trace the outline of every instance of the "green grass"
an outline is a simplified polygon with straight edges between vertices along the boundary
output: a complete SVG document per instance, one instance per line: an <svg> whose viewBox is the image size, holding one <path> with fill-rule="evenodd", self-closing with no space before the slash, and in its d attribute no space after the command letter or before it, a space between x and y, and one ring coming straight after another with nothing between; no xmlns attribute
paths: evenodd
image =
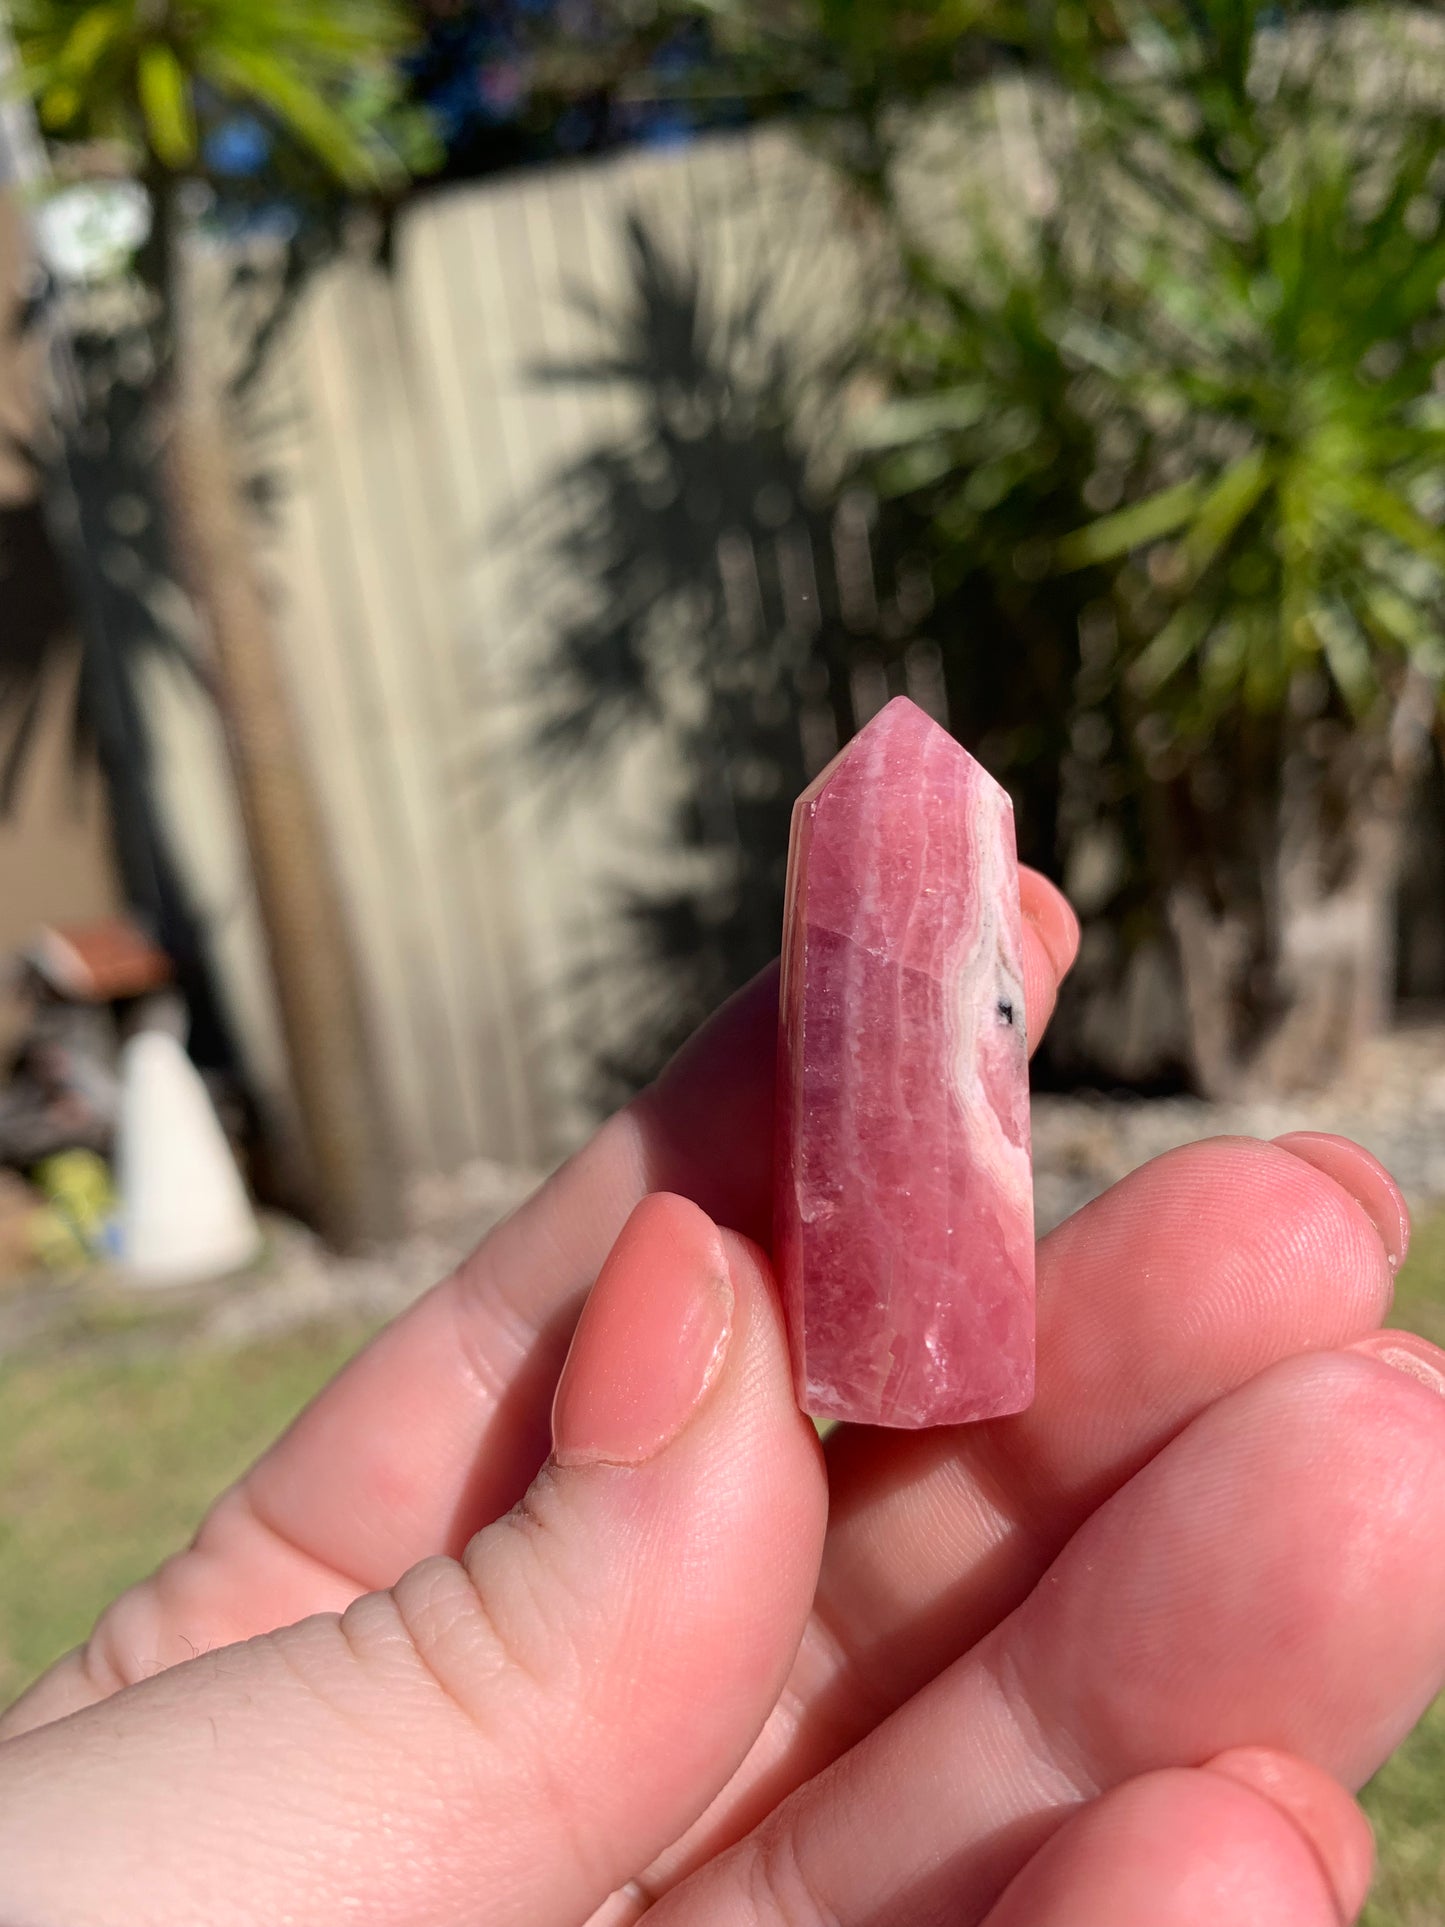
<svg viewBox="0 0 1445 1927"><path fill-rule="evenodd" d="M1416 1730L1366 1790L1363 1800L1377 1834L1379 1862L1374 1892L1364 1918L1364 1927L1445 1927L1445 1700L1443 1696L1429 1711ZM1391 1323L1445 1346L1445 1212L1439 1212L1416 1227L1409 1259L1400 1276Z"/></svg>
<svg viewBox="0 0 1445 1927"><path fill-rule="evenodd" d="M52 1355L0 1367L0 1707L60 1654L81 1640L106 1602L189 1539L207 1505L287 1423L360 1342L360 1334L304 1333L235 1353L190 1352L71 1361Z"/></svg>
<svg viewBox="0 0 1445 1927"><path fill-rule="evenodd" d="M235 1477L353 1351L365 1335L307 1332L234 1353L69 1359L52 1354L0 1367L0 1707L86 1632L104 1603L189 1537L210 1499ZM1445 1703L1442 1698L1367 1791L1364 1799L1379 1840L1381 1864L1365 1927L1445 1927ZM1391 1321L1445 1345L1445 1215L1444 1211L1419 1227Z"/></svg>
<svg viewBox="0 0 1445 1927"><path fill-rule="evenodd" d="M1445 1346L1445 1209L1418 1224L1413 1230L1409 1257L1397 1281L1395 1303L1389 1321L1392 1325L1417 1332L1437 1344Z"/></svg>
<svg viewBox="0 0 1445 1927"><path fill-rule="evenodd" d="M1377 1876L1372 1897L1363 1919L1365 1927L1441 1927L1445 1920L1445 1701L1437 1701L1408 1740L1365 1791L1364 1804L1376 1831L1379 1854Z"/></svg>

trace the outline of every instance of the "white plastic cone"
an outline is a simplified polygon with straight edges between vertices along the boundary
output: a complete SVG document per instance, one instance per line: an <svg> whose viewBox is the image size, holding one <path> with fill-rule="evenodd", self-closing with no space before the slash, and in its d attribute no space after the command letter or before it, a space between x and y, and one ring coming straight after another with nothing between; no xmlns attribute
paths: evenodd
<svg viewBox="0 0 1445 1927"><path fill-rule="evenodd" d="M255 1258L260 1246L260 1232L228 1144L201 1077L174 1035L147 1029L127 1042L121 1057L121 1092L116 1158L120 1213L120 1261L136 1283L160 1285L202 1281L239 1269Z"/></svg>

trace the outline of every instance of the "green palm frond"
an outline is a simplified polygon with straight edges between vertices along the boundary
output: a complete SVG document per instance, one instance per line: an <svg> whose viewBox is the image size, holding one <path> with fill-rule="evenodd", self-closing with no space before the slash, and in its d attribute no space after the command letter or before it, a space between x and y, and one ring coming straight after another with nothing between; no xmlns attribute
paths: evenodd
<svg viewBox="0 0 1445 1927"><path fill-rule="evenodd" d="M1067 569L1081 568L1112 560L1175 531L1188 523L1198 510L1203 492L1198 481L1191 479L1162 490L1098 520L1060 540L1055 556L1060 567Z"/></svg>
<svg viewBox="0 0 1445 1927"><path fill-rule="evenodd" d="M143 45L137 58L137 94L151 151L169 168L180 172L193 164L197 155L197 126L188 78L174 50L164 43Z"/></svg>
<svg viewBox="0 0 1445 1927"><path fill-rule="evenodd" d="M196 166L207 122L240 104L260 111L331 175L351 185L373 185L399 171L377 116L379 79L383 101L395 92L394 64L416 37L416 25L400 0L339 0L332 6L303 0L16 0L13 23L23 79L50 130L67 135L121 137L174 173Z"/></svg>
<svg viewBox="0 0 1445 1927"><path fill-rule="evenodd" d="M339 179L355 185L376 183L382 171L376 155L322 90L300 77L281 55L244 44L218 44L198 54L198 71L227 95L260 104Z"/></svg>
<svg viewBox="0 0 1445 1927"><path fill-rule="evenodd" d="M1383 13L1360 7L1305 15L1236 0L1130 10L1131 60L1074 66L1080 96L1090 103L1065 151L1059 202L1022 249L978 242L954 293L955 332L947 352L906 381L892 416L906 431L889 442L890 470L939 495L938 530L1029 559L1028 517L1044 532L1041 460L1016 498L993 489L994 456L980 431L931 432L920 394L948 391L982 365L995 372L990 421L1030 408L1040 451L1071 441L1092 451L1087 497L1098 513L1051 534L1052 569L1087 572L1118 601L1129 686L1201 742L1228 713L1284 704L1298 676L1324 677L1346 714L1364 716L1412 662L1437 679L1445 648L1445 413L1435 395L1445 344L1445 188L1437 103L1445 101L1445 32L1418 37L1404 58ZM1017 316L1032 301L1035 364L1020 363ZM1433 73L1437 104L1411 104L1404 89ZM1279 65L1277 85L1260 84L1261 61Z"/></svg>

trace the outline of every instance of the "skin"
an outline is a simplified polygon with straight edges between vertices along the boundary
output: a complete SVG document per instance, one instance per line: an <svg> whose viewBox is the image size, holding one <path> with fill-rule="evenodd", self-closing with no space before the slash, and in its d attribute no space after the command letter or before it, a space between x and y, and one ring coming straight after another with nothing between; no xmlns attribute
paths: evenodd
<svg viewBox="0 0 1445 1927"><path fill-rule="evenodd" d="M7 1927L264 1922L615 1927L651 1910L660 1926L1094 1927L1335 1926L1358 1913L1369 1881L1371 1837L1351 1794L1407 1732L1445 1676L1445 1355L1380 1327L1409 1230L1397 1190L1373 1159L1341 1139L1213 1140L1147 1165L1043 1241L1039 1255L1039 1399L1028 1414L951 1433L838 1432L824 1454L791 1400L786 1345L766 1256L776 984L765 977L724 1011L650 1093L613 1121L449 1279L373 1343L210 1514L191 1545L130 1594L0 1722L0 1915ZM1032 875L1024 880L1029 1036L1041 1035L1078 934L1058 894Z"/></svg>

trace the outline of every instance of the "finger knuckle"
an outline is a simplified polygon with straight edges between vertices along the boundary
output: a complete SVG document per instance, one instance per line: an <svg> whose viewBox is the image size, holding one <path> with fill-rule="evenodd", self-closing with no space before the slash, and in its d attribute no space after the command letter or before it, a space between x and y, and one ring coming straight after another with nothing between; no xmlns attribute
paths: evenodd
<svg viewBox="0 0 1445 1927"><path fill-rule="evenodd" d="M783 1814L764 1824L751 1839L744 1876L747 1904L746 1917L762 1927L842 1927L842 1916L816 1878L800 1845L797 1831Z"/></svg>
<svg viewBox="0 0 1445 1927"><path fill-rule="evenodd" d="M432 1702L461 1732L452 1754L481 1767L488 1783L505 1785L510 1811L546 1815L557 1856L575 1863L580 1878L593 1879L596 1846L574 1813L568 1747L558 1741L572 1726L572 1709L555 1662L558 1645L551 1633L528 1628L519 1594L510 1594L492 1567L474 1569L467 1561L435 1556L412 1568L389 1592L358 1602L342 1620L354 1654L374 1671L379 1649L399 1637ZM414 1702L405 1720L406 1743L414 1747L419 1731L435 1736L435 1718L417 1718ZM429 1757L435 1758L434 1739L428 1739ZM510 1561L512 1571L528 1562Z"/></svg>
<svg viewBox="0 0 1445 1927"><path fill-rule="evenodd" d="M95 1697L104 1698L141 1682L181 1660L196 1657L202 1649L187 1636L183 1628L166 1609L162 1596L168 1570L163 1567L161 1573L120 1595L100 1617L82 1651L81 1664L84 1677Z"/></svg>
<svg viewBox="0 0 1445 1927"><path fill-rule="evenodd" d="M460 1560L436 1557L413 1568L392 1590L395 1609L407 1637L425 1669L474 1724L490 1726L503 1719L511 1726L535 1716L539 1703L574 1698L586 1679L574 1628L579 1609L565 1554L565 1535L543 1493L534 1489L510 1514L472 1542Z"/></svg>
<svg viewBox="0 0 1445 1927"><path fill-rule="evenodd" d="M438 1556L413 1567L391 1590L390 1601L401 1631L412 1653L439 1692L475 1726L491 1724L498 1692L508 1680L526 1672L525 1657L513 1651L504 1625L498 1624L484 1592L476 1586L462 1563Z"/></svg>

